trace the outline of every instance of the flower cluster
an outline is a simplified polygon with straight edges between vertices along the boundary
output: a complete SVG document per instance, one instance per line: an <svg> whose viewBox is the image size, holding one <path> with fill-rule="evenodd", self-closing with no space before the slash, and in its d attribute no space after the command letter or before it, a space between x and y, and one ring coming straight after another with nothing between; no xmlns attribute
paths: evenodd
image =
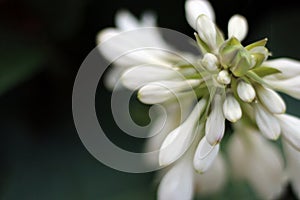
<svg viewBox="0 0 300 200"><path fill-rule="evenodd" d="M144 104L163 104L168 106L169 118L164 132L155 143L147 146L160 146L159 162L163 167L175 163L162 179L158 191L158 199L191 199L194 191L202 193L215 191L221 188L226 178L226 169L223 155L220 151L220 145L225 132L225 121L227 120L233 124L234 132L229 139L228 152L231 169L237 177L247 180L262 198L267 199L278 197L284 189L288 178L291 182L295 193L300 197L300 175L296 172L300 165L300 119L285 113L286 109L286 104L276 91L283 92L295 98L300 99L300 62L287 58L268 60L270 53L266 47L267 39L262 39L244 46L241 42L247 36L248 26L246 19L240 15L235 15L228 21L227 39L214 23L215 15L209 2L205 0L187 0L185 6L187 22L196 30L195 37L202 55L196 56L189 55L185 52L191 62L185 60L171 59L166 55L157 54L152 52L140 52L120 59L107 79L107 83L112 87L120 77L126 87L133 90L138 89L138 97ZM127 12L122 11L116 16L118 28L112 28L101 31L98 36L99 43L123 31L141 27L155 26L155 19L147 13L139 22ZM170 47L156 31L146 35L133 35L106 48L101 50L102 54L109 59L118 53L118 48L125 48L130 42L157 43L163 48ZM181 107L186 116L182 122L175 118L176 109L175 97L183 100ZM277 140L281 134L287 161L286 168L281 153L270 140ZM142 67L135 67L142 63L150 63ZM191 101L195 95L198 102Z"/></svg>

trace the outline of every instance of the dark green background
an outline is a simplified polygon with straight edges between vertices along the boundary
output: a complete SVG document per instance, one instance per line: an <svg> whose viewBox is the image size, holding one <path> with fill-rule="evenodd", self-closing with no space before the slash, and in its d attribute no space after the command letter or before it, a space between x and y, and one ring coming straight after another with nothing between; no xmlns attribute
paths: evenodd
<svg viewBox="0 0 300 200"><path fill-rule="evenodd" d="M12 0L0 0L0 132L1 136L0 143L0 199L11 200L55 199L90 200L98 199L111 200L123 200L155 199L157 183L154 178L154 173L140 174L129 174L110 169L93 158L83 146L77 134L72 120L71 99L73 82L77 72L83 60L95 46L95 37L98 31L106 27L114 25L114 15L117 10L123 8L130 9L134 14L139 15L146 10L154 10L158 16L158 24L163 27L174 29L193 37L193 31L186 22L184 15L184 0L162 0L125 1L119 0L26 0L22 1ZM226 31L228 21L231 15L239 13L247 17L249 21L250 30L245 43L251 42L265 37L269 38L268 46L274 57L288 56L300 60L300 7L297 1L287 0L277 3L273 1L262 1L218 0L211 2L216 11L217 23L222 30ZM110 138L119 145L137 150L142 148L144 141L127 137L114 125L109 108L110 93L100 84L97 96L97 105L100 123L104 125L106 130L111 133ZM243 183L229 183L222 193L214 195L212 199L255 199L253 192ZM142 124L147 122L147 108L133 100L131 108L133 117ZM284 96L288 103L288 112L300 116L299 103L295 100ZM281 199L294 199L293 195L289 189Z"/></svg>

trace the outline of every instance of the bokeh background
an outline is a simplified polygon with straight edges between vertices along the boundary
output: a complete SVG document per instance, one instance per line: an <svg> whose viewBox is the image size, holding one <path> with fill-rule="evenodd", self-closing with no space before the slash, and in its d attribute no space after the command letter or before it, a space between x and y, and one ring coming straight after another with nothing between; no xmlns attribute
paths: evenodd
<svg viewBox="0 0 300 200"><path fill-rule="evenodd" d="M91 50L96 46L95 37L98 31L106 27L114 26L114 13L120 9L128 9L138 16L144 11L149 10L154 11L158 17L158 24L162 27L173 29L193 37L193 30L187 24L184 14L184 0L72 0L0 0L0 136L0 199L11 200L57 199L86 200L102 199L107 200L126 200L155 199L157 184L155 173L137 174L130 174L113 170L94 159L83 146L78 136L73 122L71 104L73 82L80 65ZM216 11L217 23L222 30L226 30L228 21L231 15L238 13L248 17L250 30L245 43L251 42L265 37L269 38L268 46L271 50L274 58L286 56L300 60L300 3L292 0L279 1L245 0L213 0L211 2ZM96 105L99 110L99 122L104 125L112 141L128 148L142 149L145 141L131 138L123 134L114 123L110 111L110 93L100 82ZM222 192L209 197L199 197L199 199L258 199L245 182L234 183L230 181ZM141 104L133 99L131 110L133 118L140 124L146 124L148 119L147 114L148 107ZM288 105L288 112L300 116L299 102L284 95ZM280 199L296 199L289 188Z"/></svg>

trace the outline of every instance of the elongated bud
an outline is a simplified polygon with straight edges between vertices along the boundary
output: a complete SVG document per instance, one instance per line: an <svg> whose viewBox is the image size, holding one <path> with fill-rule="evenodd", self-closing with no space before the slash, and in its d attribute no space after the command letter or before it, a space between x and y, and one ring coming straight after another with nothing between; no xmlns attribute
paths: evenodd
<svg viewBox="0 0 300 200"><path fill-rule="evenodd" d="M248 83L245 82L245 81L241 81L238 83L237 90L238 96L241 97L239 98L245 102L249 103L253 101L256 95L256 93L252 85Z"/></svg>
<svg viewBox="0 0 300 200"><path fill-rule="evenodd" d="M241 41L246 37L248 30L248 24L246 18L240 15L235 15L231 17L228 23L228 37L235 37Z"/></svg>
<svg viewBox="0 0 300 200"><path fill-rule="evenodd" d="M223 137L225 129L225 119L222 110L222 106L223 104L222 99L220 94L216 94L212 102L211 109L211 111L207 119L205 127L205 135L207 140L211 145L215 145L220 142Z"/></svg>
<svg viewBox="0 0 300 200"><path fill-rule="evenodd" d="M212 164L218 154L219 150L219 144L218 144L214 146L211 145L207 142L206 137L203 137L200 142L195 152L194 161L193 159L194 168L195 168L197 172L202 173L206 172Z"/></svg>
<svg viewBox="0 0 300 200"><path fill-rule="evenodd" d="M272 140L276 140L280 136L281 130L280 126L277 119L274 115L267 111L263 106L258 103L254 105L255 111L255 117L257 125L262 134L267 138Z"/></svg>
<svg viewBox="0 0 300 200"><path fill-rule="evenodd" d="M215 51L217 48L217 32L216 27L212 20L208 17L205 15L200 15L197 19L197 31L199 35L199 36L206 44L210 49L211 51Z"/></svg>
<svg viewBox="0 0 300 200"><path fill-rule="evenodd" d="M217 70L218 69L217 64L218 64L218 60L216 56L215 55L210 53L206 53L203 58L202 60L202 64L208 71L212 72Z"/></svg>
<svg viewBox="0 0 300 200"><path fill-rule="evenodd" d="M223 112L226 119L232 122L236 122L238 120L242 117L242 111L240 105L233 95L232 93L228 93L224 102L223 107Z"/></svg>
<svg viewBox="0 0 300 200"><path fill-rule="evenodd" d="M272 113L277 114L281 114L285 112L286 108L286 106L283 100L279 95L279 94L275 92L275 91L268 88L266 88L262 86L258 86L256 89L257 93L257 95L262 104Z"/></svg>

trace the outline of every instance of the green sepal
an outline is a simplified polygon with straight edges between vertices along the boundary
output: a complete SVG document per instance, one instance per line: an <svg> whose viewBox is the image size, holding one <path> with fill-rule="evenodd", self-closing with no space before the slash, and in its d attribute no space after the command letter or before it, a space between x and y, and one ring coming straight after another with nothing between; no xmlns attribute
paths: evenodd
<svg viewBox="0 0 300 200"><path fill-rule="evenodd" d="M247 77L248 77L252 80L262 85L265 85L271 88L273 88L267 83L259 76L257 74L251 70L252 71L249 71L246 73Z"/></svg>
<svg viewBox="0 0 300 200"><path fill-rule="evenodd" d="M265 66L261 66L256 68L255 68L252 70L250 71L252 71L257 75L260 77L264 77L270 75L278 73L281 73L281 71L277 69L270 67Z"/></svg>
<svg viewBox="0 0 300 200"><path fill-rule="evenodd" d="M210 49L206 43L201 39L197 33L194 33L197 43L200 48L201 52L204 54L210 52Z"/></svg>
<svg viewBox="0 0 300 200"><path fill-rule="evenodd" d="M248 45L245 47L246 50L250 50L256 47L261 46L265 46L268 40L266 37L265 39L263 39Z"/></svg>

